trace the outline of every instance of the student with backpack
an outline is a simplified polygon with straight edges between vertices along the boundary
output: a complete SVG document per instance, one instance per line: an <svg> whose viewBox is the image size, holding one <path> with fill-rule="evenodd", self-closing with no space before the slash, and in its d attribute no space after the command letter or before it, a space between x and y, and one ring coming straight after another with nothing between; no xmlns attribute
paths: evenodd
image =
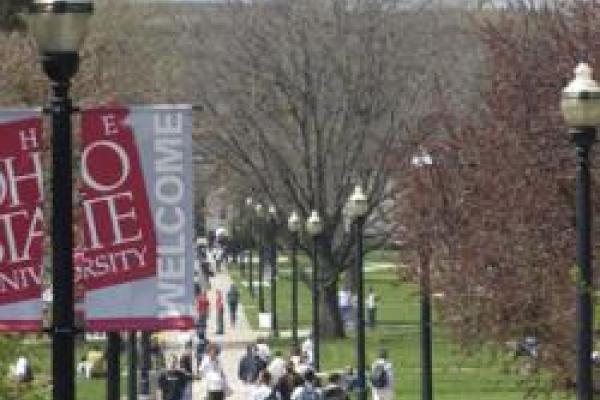
<svg viewBox="0 0 600 400"><path fill-rule="evenodd" d="M304 375L304 384L296 388L292 394L291 400L322 400L323 398L322 394L320 390L317 386L316 377L313 370L308 370Z"/></svg>
<svg viewBox="0 0 600 400"><path fill-rule="evenodd" d="M371 373L370 378L372 390L372 400L392 400L394 391L393 388L393 368L392 364L388 359L388 352L384 348L380 353L379 358L374 361L371 367Z"/></svg>
<svg viewBox="0 0 600 400"><path fill-rule="evenodd" d="M329 383L324 387L323 392L323 396L324 400L350 400L347 392L343 389L340 374L336 373L332 373L329 377Z"/></svg>

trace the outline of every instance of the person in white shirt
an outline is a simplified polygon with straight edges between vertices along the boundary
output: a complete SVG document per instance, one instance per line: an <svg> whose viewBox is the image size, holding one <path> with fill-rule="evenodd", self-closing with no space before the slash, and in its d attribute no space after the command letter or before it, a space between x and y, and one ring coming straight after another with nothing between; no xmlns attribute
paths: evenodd
<svg viewBox="0 0 600 400"><path fill-rule="evenodd" d="M275 390L271 386L272 379L271 375L267 370L263 370L260 374L258 380L258 385L255 387L250 400L280 400L280 398Z"/></svg>
<svg viewBox="0 0 600 400"><path fill-rule="evenodd" d="M31 375L31 367L28 359L24 356L20 356L17 360L15 366L14 371L15 369L15 375L16 379L20 382L27 382L32 380Z"/></svg>
<svg viewBox="0 0 600 400"><path fill-rule="evenodd" d="M303 353L300 357L300 361L299 362L295 367L295 372L301 376L304 376L307 371L311 369L311 365L309 362L308 357L304 354Z"/></svg>
<svg viewBox="0 0 600 400"><path fill-rule="evenodd" d="M312 339L312 332L304 341L302 344L301 351L302 349L302 355L305 356L309 364L313 365L314 347Z"/></svg>
<svg viewBox="0 0 600 400"><path fill-rule="evenodd" d="M283 359L281 351L275 351L274 357L269 364L267 369L271 376L271 382L278 382L281 377L285 374L286 366L286 361Z"/></svg>
<svg viewBox="0 0 600 400"><path fill-rule="evenodd" d="M374 330L376 323L377 300L377 296L374 292L372 287L369 287L367 298L367 311L369 327Z"/></svg>
<svg viewBox="0 0 600 400"><path fill-rule="evenodd" d="M351 294L349 290L345 288L341 288L338 293L338 304L340 309L342 320L345 325L349 322L351 315Z"/></svg>
<svg viewBox="0 0 600 400"><path fill-rule="evenodd" d="M225 373L224 372L221 363L218 358L218 347L212 343L208 345L207 354L204 358L200 367L200 376L206 381L207 400L223 400L230 390Z"/></svg>
<svg viewBox="0 0 600 400"><path fill-rule="evenodd" d="M263 361L264 365L267 365L270 358L270 349L267 343L261 338L260 337L257 341L256 345L256 349L258 357Z"/></svg>
<svg viewBox="0 0 600 400"><path fill-rule="evenodd" d="M374 361L371 367L371 374L372 400L392 400L394 392L393 381L393 368L392 364L388 359L388 353L386 349L381 350L379 358Z"/></svg>

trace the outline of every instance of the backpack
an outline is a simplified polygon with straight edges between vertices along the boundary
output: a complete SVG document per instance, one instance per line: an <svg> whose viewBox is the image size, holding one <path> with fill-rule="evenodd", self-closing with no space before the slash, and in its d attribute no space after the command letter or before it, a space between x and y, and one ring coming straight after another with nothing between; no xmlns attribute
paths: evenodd
<svg viewBox="0 0 600 400"><path fill-rule="evenodd" d="M388 378L384 363L378 363L372 368L371 378L371 382L373 387L378 388L384 388L388 386Z"/></svg>
<svg viewBox="0 0 600 400"><path fill-rule="evenodd" d="M304 386L301 393L299 397L299 400L321 400L321 397L319 393L315 388L307 386Z"/></svg>

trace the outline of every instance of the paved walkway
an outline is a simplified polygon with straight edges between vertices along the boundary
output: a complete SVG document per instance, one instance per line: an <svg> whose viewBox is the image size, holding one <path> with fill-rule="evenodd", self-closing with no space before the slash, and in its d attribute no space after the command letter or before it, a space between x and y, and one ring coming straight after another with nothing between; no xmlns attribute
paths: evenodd
<svg viewBox="0 0 600 400"><path fill-rule="evenodd" d="M214 309L216 290L220 289L225 299L226 294L231 284L231 280L225 267L222 272L217 273L215 277L211 279L211 289L209 293L209 299L211 306L211 312L208 324L207 333L209 341L215 342L220 344L222 349L221 360L230 385L233 390L233 394L227 400L247 400L247 394L244 389L243 384L237 379L238 363L240 359L244 354L247 344L256 342L258 333L251 328L246 318L243 307L240 303L238 310L238 320L235 327L231 327L228 306L225 307L225 326L224 335L216 335L216 315ZM193 400L201 400L205 398L202 381L195 380L193 386Z"/></svg>

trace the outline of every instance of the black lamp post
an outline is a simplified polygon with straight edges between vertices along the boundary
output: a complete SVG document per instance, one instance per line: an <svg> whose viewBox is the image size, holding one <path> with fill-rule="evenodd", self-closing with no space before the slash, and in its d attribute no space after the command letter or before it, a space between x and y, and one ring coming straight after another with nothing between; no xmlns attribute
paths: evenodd
<svg viewBox="0 0 600 400"><path fill-rule="evenodd" d="M366 366L365 327L364 308L365 310L364 297L364 280L363 257L363 229L366 215L368 211L368 202L367 198L363 192L361 186L357 185L347 204L347 209L349 217L353 219L354 232L356 243L355 269L357 298L357 308L356 312L357 328L357 340L356 344L358 381L357 396L357 400L366 400L366 378L365 374Z"/></svg>
<svg viewBox="0 0 600 400"><path fill-rule="evenodd" d="M254 244L254 221L252 209L253 205L253 200L250 196L246 200L246 204L251 211L249 214L249 235L248 264L248 285L251 297L254 297L253 268L253 253L252 248Z"/></svg>
<svg viewBox="0 0 600 400"><path fill-rule="evenodd" d="M140 399L147 400L152 398L151 394L150 371L152 366L151 355L151 332L147 331L142 331L141 336L141 354L140 377Z"/></svg>
<svg viewBox="0 0 600 400"><path fill-rule="evenodd" d="M318 372L320 368L320 355L319 324L320 279L320 275L318 259L318 252L319 238L323 229L323 224L319 215L318 212L313 210L306 223L306 229L308 233L313 239L313 254L312 293L313 297L312 302L313 309L312 312L313 322L312 326L313 346L313 368Z"/></svg>
<svg viewBox="0 0 600 400"><path fill-rule="evenodd" d="M269 251L270 259L270 265L271 269L270 280L271 313L271 329L273 337L278 337L279 335L278 329L277 308L277 248L276 244L277 226L276 215L277 211L275 206L271 205L268 210L269 214L269 225L270 253Z"/></svg>
<svg viewBox="0 0 600 400"><path fill-rule="evenodd" d="M298 275L297 258L298 236L302 224L298 215L294 210L288 220L288 227L291 233L292 244L291 242L292 283L292 340L295 348L299 347L298 332Z"/></svg>
<svg viewBox="0 0 600 400"><path fill-rule="evenodd" d="M106 398L108 400L120 400L120 360L121 338L119 332L109 332L107 335L107 361Z"/></svg>
<svg viewBox="0 0 600 400"><path fill-rule="evenodd" d="M422 400L432 400L433 396L432 356L432 338L431 305L430 272L429 257L424 255L420 250L419 254L420 266L420 310L421 314L420 318L421 330L420 328L421 338L421 382ZM421 154L414 156L411 161L413 166L419 168L429 168L432 164L432 158L424 149Z"/></svg>
<svg viewBox="0 0 600 400"><path fill-rule="evenodd" d="M262 204L258 203L255 207L257 221L256 228L257 226L258 249L259 260L258 271L258 297L259 295L258 303L259 313L264 313L265 311L264 293L263 289L264 269L265 256L264 251L264 245L263 208Z"/></svg>
<svg viewBox="0 0 600 400"><path fill-rule="evenodd" d="M128 339L129 339L128 348L128 400L138 400L138 382L137 378L138 366L138 360L137 337L137 331L130 331Z"/></svg>
<svg viewBox="0 0 600 400"><path fill-rule="evenodd" d="M78 70L79 60L78 51L86 34L89 20L93 12L93 2L89 0L59 1L55 0L35 0L30 6L29 22L40 51L43 69L51 81L51 92L50 106L52 130L52 180L53 184L52 203L52 249L53 325L51 329L52 339L52 355L53 399L58 400L73 400L75 396L74 362L74 340L76 332L74 321L73 276L72 191L72 150L71 137L72 133L71 120L73 109L69 93L70 81Z"/></svg>
<svg viewBox="0 0 600 400"><path fill-rule="evenodd" d="M591 261L591 216L589 162L589 151L596 138L597 128L600 124L600 88L597 83L592 77L592 71L589 65L585 63L580 63L575 70L575 77L562 92L561 108L563 116L570 129L576 149L576 255L577 273L576 318L576 356L577 360L576 373L576 400L593 400L592 366L591 356L593 341L592 333L593 325L592 292L593 288Z"/></svg>

